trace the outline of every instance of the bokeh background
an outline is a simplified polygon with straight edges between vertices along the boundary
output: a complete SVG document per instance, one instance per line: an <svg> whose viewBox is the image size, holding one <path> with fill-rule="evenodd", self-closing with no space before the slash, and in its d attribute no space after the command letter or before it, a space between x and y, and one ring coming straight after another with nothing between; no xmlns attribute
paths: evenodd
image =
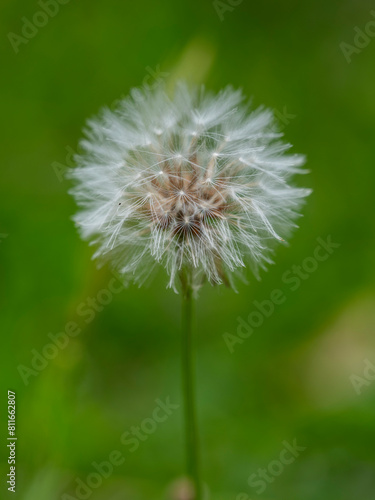
<svg viewBox="0 0 375 500"><path fill-rule="evenodd" d="M178 409L132 452L120 440L122 434L152 416L158 398L180 404L180 297L165 288L166 279L162 271L147 288L130 287L115 295L87 324L82 314L90 298L103 298L112 276L108 267L98 270L91 260L92 249L78 237L70 219L75 209L64 174L70 168L85 119L128 93L132 87L184 78L216 90L228 84L242 88L256 106L263 104L274 109L287 140L294 144L294 152L307 154L310 173L298 182L314 189L289 248L279 247L275 262L259 283L249 275L249 285L241 285L238 292L206 286L201 292L197 308L195 347L203 478L207 486L207 500L274 500L374 500L375 491L375 382L370 363L375 363L374 250L374 197L375 39L358 35L375 17L373 2L360 0L300 2L200 1L69 1L34 34L29 26L27 43L16 44L10 32L22 37L23 25L43 9L36 1L2 0L1 5L1 220L0 228L1 284L1 499L47 500L76 498L77 478L86 483L94 462L104 462L113 450L119 450L126 460L84 498L95 500L135 500L176 498L169 489L183 473L182 410ZM283 290L286 298L253 334L230 352L223 338L224 333L236 334L239 318L246 318L254 309L253 300L267 300L275 287ZM17 394L17 494L6 491L6 392L9 388ZM285 273L314 255L318 239L329 237L340 246L292 291L282 278ZM261 495L247 483L250 476L278 459L286 441L306 448L276 476ZM33 356L73 320L82 331L41 370L29 373Z"/></svg>

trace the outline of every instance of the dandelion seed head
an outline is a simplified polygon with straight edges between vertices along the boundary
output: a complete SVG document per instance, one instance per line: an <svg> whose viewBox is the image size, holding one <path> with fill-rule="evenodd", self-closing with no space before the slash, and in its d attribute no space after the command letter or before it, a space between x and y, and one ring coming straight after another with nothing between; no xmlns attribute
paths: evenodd
<svg viewBox="0 0 375 500"><path fill-rule="evenodd" d="M82 153L77 156L77 167L71 175L75 182L72 192L81 209L74 218L83 237L90 240L97 248L95 256L112 262L119 272L141 282L145 280L158 262L165 267L169 276L169 286L176 288L179 273L185 268L192 270L196 287L206 279L213 284L231 283L247 262L255 272L269 263L274 244L288 236L299 214L299 210L309 191L289 184L293 175L302 172L303 156L286 154L290 146L282 143L271 112L262 108L249 113L241 92L228 88L215 95L179 84L172 99L162 88L142 90L143 99L125 98L114 111L104 110L99 117L88 122L86 137L81 143Z"/></svg>

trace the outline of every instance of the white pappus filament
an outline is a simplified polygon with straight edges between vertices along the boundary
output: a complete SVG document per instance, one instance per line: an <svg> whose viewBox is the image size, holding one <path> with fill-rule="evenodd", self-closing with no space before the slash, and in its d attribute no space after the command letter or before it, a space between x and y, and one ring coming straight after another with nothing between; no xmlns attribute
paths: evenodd
<svg viewBox="0 0 375 500"><path fill-rule="evenodd" d="M310 190L291 186L289 181L294 174L302 172L303 156L285 154L290 146L282 143L271 112L262 108L249 113L241 92L228 88L216 95L180 84L171 99L163 89L143 90L143 99L126 98L115 111L104 110L99 117L89 121L85 138L81 142L82 153L76 157L78 165L71 175L75 182L72 192L81 209L74 218L82 236L96 244L96 257L111 261L119 272L141 282L149 275L156 263L163 264L169 275L169 286L176 288L178 274L184 268L192 269L197 287L205 279L214 284L223 283L231 284L233 275L249 263L254 271L270 262L274 242L286 238L293 227L303 200Z"/></svg>

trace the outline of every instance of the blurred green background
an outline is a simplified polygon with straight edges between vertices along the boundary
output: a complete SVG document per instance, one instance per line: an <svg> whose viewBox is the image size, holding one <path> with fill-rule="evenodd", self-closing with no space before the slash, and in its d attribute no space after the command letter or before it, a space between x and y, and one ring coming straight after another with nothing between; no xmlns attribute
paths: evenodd
<svg viewBox="0 0 375 500"><path fill-rule="evenodd" d="M98 270L91 260L92 249L79 239L70 218L76 209L64 173L69 167L86 119L139 85L185 78L216 90L228 84L239 87L258 104L273 108L295 152L307 154L310 173L298 182L314 189L289 248L278 248L273 265L259 283L249 275L249 286L241 285L238 294L226 289L205 286L197 303L196 339L198 394L203 477L207 487L207 499L224 500L276 499L281 500L373 500L375 496L375 380L365 363L375 363L374 250L374 195L375 39L356 37L355 27L375 31L371 26L373 2L361 0L300 2L200 1L69 1L41 27L24 43L9 33L21 36L25 18L44 24L41 6L35 1L1 0L1 87L2 131L0 252L1 260L1 499L46 500L76 498L77 477L85 482L94 469L92 463L106 461L113 449L121 452L125 460L86 497L95 500L132 500L177 498L170 487L183 473L182 409L174 410L166 422L158 424L133 453L121 440L123 433L151 418L158 398L180 404L180 297L165 288L166 279L162 272L147 288L130 287L115 295L87 324L81 313L89 298L102 297L112 277L109 268ZM265 301L276 287L287 297L253 334L230 352L223 338L224 333L236 334L239 317L246 319L254 309L253 300ZM17 494L6 491L6 390L17 392ZM314 255L318 239L329 237L340 246L292 291L281 276ZM82 331L41 370L21 376L20 371L32 368L33 348L40 354L46 344L72 320ZM306 449L267 484L263 494L248 484L248 477L278 460L284 441L293 442Z"/></svg>

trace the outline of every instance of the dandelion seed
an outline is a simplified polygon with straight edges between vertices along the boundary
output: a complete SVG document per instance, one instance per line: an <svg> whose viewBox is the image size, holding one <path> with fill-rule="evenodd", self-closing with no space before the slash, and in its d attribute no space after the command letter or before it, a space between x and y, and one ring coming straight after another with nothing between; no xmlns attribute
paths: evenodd
<svg viewBox="0 0 375 500"><path fill-rule="evenodd" d="M112 262L119 272L143 282L158 262L165 267L169 276L169 286L177 289L178 274L185 268L190 268L194 276L193 285L197 288L204 278L213 284L233 283L233 274L240 274L246 262L255 271L269 263L275 242L284 241L293 228L301 206L309 190L291 186L292 175L303 172L304 156L285 154L289 146L281 143L271 111L259 109L249 113L241 92L228 88L214 96L180 84L171 100L162 88L142 90L143 100L124 99L116 111L104 110L98 118L89 121L86 139L81 142L83 153L77 157L78 166L71 174L76 183L72 192L82 210L74 217L83 237L92 241L97 247L96 256Z"/></svg>

